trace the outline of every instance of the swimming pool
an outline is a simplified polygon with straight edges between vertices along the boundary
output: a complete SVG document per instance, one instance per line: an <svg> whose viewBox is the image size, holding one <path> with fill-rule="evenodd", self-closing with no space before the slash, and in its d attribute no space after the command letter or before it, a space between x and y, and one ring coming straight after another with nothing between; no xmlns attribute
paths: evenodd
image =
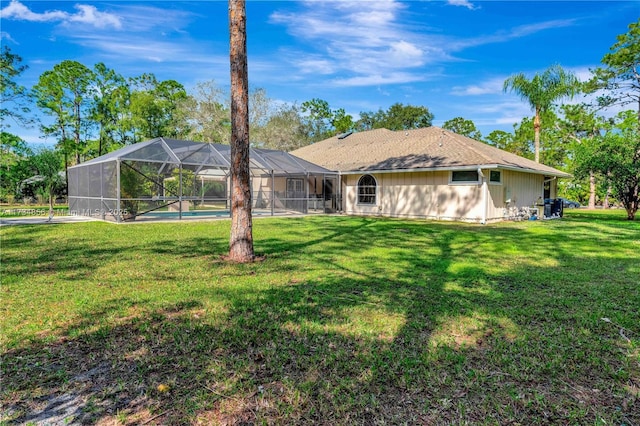
<svg viewBox="0 0 640 426"><path fill-rule="evenodd" d="M182 217L230 217L230 210L193 210L191 211L182 211ZM144 217L163 218L180 218L180 212L174 211L153 211L140 216Z"/></svg>

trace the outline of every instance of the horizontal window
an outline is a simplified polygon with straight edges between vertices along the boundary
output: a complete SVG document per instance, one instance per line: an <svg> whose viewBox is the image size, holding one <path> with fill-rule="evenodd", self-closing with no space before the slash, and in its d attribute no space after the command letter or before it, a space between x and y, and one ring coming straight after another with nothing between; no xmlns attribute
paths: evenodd
<svg viewBox="0 0 640 426"><path fill-rule="evenodd" d="M478 183L479 179L477 170L465 170L463 171L452 171L451 178L451 183Z"/></svg>

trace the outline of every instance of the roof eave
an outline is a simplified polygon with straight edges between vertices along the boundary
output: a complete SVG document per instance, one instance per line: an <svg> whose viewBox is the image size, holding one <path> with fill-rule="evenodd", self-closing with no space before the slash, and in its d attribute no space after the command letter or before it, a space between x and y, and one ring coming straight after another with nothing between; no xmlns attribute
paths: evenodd
<svg viewBox="0 0 640 426"><path fill-rule="evenodd" d="M455 171L485 169L500 169L547 176L553 176L561 178L568 178L573 176L567 173L559 171L550 171L540 170L497 164L485 164L481 165L451 166L442 167L424 168L394 169L383 169L385 170L367 169L342 171L338 172L342 175L353 175L367 173L377 173L381 174L394 173L417 172Z"/></svg>

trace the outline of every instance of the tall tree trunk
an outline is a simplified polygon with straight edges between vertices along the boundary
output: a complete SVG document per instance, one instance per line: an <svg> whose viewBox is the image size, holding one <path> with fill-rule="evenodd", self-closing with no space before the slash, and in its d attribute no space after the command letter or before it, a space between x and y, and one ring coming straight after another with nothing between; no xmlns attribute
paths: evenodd
<svg viewBox="0 0 640 426"><path fill-rule="evenodd" d="M49 200L49 217L52 218L54 211L54 195L55 197L54 191L55 189L53 185L48 186Z"/></svg>
<svg viewBox="0 0 640 426"><path fill-rule="evenodd" d="M603 208L606 209L610 208L610 204L609 200L612 194L612 187L610 182L607 187L605 198L603 202Z"/></svg>
<svg viewBox="0 0 640 426"><path fill-rule="evenodd" d="M74 108L74 111L76 115L76 122L74 135L75 143L75 155L76 165L80 164L80 156L81 158L80 149L81 136L80 133L81 120L80 109L80 104L77 102Z"/></svg>
<svg viewBox="0 0 640 426"><path fill-rule="evenodd" d="M69 165L68 154L66 150L66 148L64 148L64 152L65 172L65 180L67 196L66 197L68 202L69 181L68 169Z"/></svg>
<svg viewBox="0 0 640 426"><path fill-rule="evenodd" d="M534 148L535 162L540 164L540 139L541 123L540 114L541 114L540 110L537 106L536 108L534 120Z"/></svg>
<svg viewBox="0 0 640 426"><path fill-rule="evenodd" d="M595 173L592 171L590 171L589 176L589 186L590 184L589 193L588 209L595 209L596 197L596 182Z"/></svg>
<svg viewBox="0 0 640 426"><path fill-rule="evenodd" d="M62 141L61 147L64 154L65 172L66 197L68 204L69 178L68 171L69 165L69 161L67 147L66 132L64 126L60 126Z"/></svg>
<svg viewBox="0 0 640 426"><path fill-rule="evenodd" d="M229 0L230 54L231 88L231 186L231 208L232 222L231 226L229 260L239 262L250 262L254 260L254 253L252 227L249 146L248 79L246 37L246 9L245 0Z"/></svg>
<svg viewBox="0 0 640 426"><path fill-rule="evenodd" d="M103 137L103 127L101 124L100 128L99 137L99 143L98 156L100 156L102 155Z"/></svg>

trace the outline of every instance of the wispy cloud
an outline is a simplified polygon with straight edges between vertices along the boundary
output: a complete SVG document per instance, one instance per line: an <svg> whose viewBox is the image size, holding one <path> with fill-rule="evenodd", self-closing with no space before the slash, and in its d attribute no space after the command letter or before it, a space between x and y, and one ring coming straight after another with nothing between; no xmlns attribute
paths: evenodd
<svg viewBox="0 0 640 426"><path fill-rule="evenodd" d="M290 34L305 42L306 51L283 49L283 56L302 73L315 72L326 77L333 76L331 81L340 86L359 86L413 82L424 80L424 73L415 71L427 63L449 58L446 52L432 43L427 43L424 34L404 23L404 13L406 6L393 0L379 2L312 2L306 3L307 8L297 13L274 12L270 17L270 23L285 26Z"/></svg>
<svg viewBox="0 0 640 426"><path fill-rule="evenodd" d="M352 77L338 78L331 81L334 85L339 87L344 86L348 87L367 86L385 85L394 84L403 84L427 80L428 76L416 73L392 72L384 75L380 74L361 75Z"/></svg>
<svg viewBox="0 0 640 426"><path fill-rule="evenodd" d="M2 31L0 31L0 40L7 40L15 44L16 43L17 43L11 36L8 32Z"/></svg>
<svg viewBox="0 0 640 426"><path fill-rule="evenodd" d="M474 4L467 0L447 0L447 4L454 6L458 6L465 7L471 10L474 10L479 8L479 6L474 5Z"/></svg>
<svg viewBox="0 0 640 426"><path fill-rule="evenodd" d="M42 13L37 13L30 10L27 6L16 0L12 0L9 5L0 10L0 17L3 19L10 19L35 22L58 22L64 24L85 24L97 28L114 28L118 29L122 27L121 19L117 15L106 12L102 12L92 5L77 4L74 6L77 11L76 13L70 13L59 10L53 10Z"/></svg>
<svg viewBox="0 0 640 426"><path fill-rule="evenodd" d="M464 39L453 41L450 47L453 51L458 51L466 48L489 44L505 42L535 34L543 31L574 26L578 20L576 19L564 19L562 20L553 20L518 26L492 34L479 36L474 38Z"/></svg>
<svg viewBox="0 0 640 426"><path fill-rule="evenodd" d="M228 65L228 56L224 54L213 54L214 49L203 42L192 41L188 43L161 39L151 40L143 34L131 34L126 37L120 37L116 35L104 34L88 34L76 35L73 42L92 51L99 51L101 60L108 60L112 63L117 62L124 66L128 63L142 63L146 61L163 65L163 69L170 64L174 64L183 70L186 66L206 69L217 68L227 69Z"/></svg>
<svg viewBox="0 0 640 426"><path fill-rule="evenodd" d="M76 13L71 13L61 10L51 10L40 13L36 13L17 0L13 1L0 11L3 20L8 19L54 24L48 36L50 40L62 40L84 48L96 62L107 62L112 66L117 65L120 73L132 68L136 70L145 61L163 64L163 69L179 63L184 67L186 63L215 67L227 67L228 57L214 54L215 50L207 41L193 40L186 31L190 22L194 19L194 13L173 8L169 10L147 4L135 5L115 3L111 12L99 11L95 6L80 4L74 6ZM73 32L69 29L73 23ZM8 34L2 38L9 38Z"/></svg>
<svg viewBox="0 0 640 426"><path fill-rule="evenodd" d="M166 9L144 4L140 5L130 4L125 3L123 4L118 4L117 12L123 24L123 30L130 33L142 33L150 31L155 31L159 34L174 33L185 33L189 23L194 19L194 14L191 12L174 8Z"/></svg>
<svg viewBox="0 0 640 426"><path fill-rule="evenodd" d="M471 85L465 86L454 86L451 90L450 94L457 96L470 96L499 94L503 92L503 88L504 80L508 77L493 77L491 79Z"/></svg>
<svg viewBox="0 0 640 426"><path fill-rule="evenodd" d="M519 26L511 30L507 35L512 38L517 37L521 37L551 29L561 28L568 27L575 25L578 19L562 19L556 20L545 21L537 23Z"/></svg>
<svg viewBox="0 0 640 426"><path fill-rule="evenodd" d="M425 81L427 74L421 71L426 67L439 63L462 61L457 55L465 49L488 44L506 42L551 29L567 27L575 24L576 20L572 19L544 21L505 29L495 33L469 38L446 36L438 30L428 27L429 23L412 21L405 5L393 0L370 2L305 2L301 11L291 12L276 11L269 17L272 24L285 26L288 32L306 45L304 50L293 48L282 48L282 57L302 73L316 73L342 85L391 84ZM494 82L492 86L456 88L454 94L476 95L501 91L501 86ZM448 4L475 9L475 5L467 0L448 0Z"/></svg>

